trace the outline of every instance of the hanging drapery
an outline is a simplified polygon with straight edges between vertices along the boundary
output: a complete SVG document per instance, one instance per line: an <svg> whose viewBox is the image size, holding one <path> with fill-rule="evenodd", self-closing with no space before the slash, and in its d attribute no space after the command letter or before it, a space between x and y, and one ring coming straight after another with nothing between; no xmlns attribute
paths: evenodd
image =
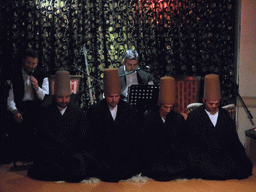
<svg viewBox="0 0 256 192"><path fill-rule="evenodd" d="M222 85L224 103L230 103L236 101L232 83L235 79L235 58L236 4L235 0L212 1L208 0L25 0L10 0L0 5L1 35L0 39L1 73L6 70L8 77L17 63L8 62L17 57L22 50L30 47L37 50L40 56L40 65L46 67L50 74L54 74L57 69L64 68L75 74L83 75L80 86L84 93L81 99L81 105L88 105L87 79L81 71L86 71L85 60L82 47L86 46L89 74L102 81L102 70L108 66L119 67L122 63L122 55L128 49L136 49L140 53L140 66L150 66L151 72L158 81L163 75L170 75L175 77L184 76L203 76L209 73L219 73ZM99 83L91 79L92 87ZM100 85L94 92L96 99Z"/></svg>

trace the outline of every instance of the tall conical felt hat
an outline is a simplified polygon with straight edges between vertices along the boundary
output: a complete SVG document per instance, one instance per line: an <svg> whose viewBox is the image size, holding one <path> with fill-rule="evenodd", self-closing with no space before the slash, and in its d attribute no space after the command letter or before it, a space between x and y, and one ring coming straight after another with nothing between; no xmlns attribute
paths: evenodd
<svg viewBox="0 0 256 192"><path fill-rule="evenodd" d="M175 89L176 82L175 84L175 79L172 77L165 76L160 79L160 86L158 99L158 103L161 104L174 104L175 102L175 96L176 98Z"/></svg>
<svg viewBox="0 0 256 192"><path fill-rule="evenodd" d="M104 91L106 95L115 94L120 94L121 92L120 83L118 74L118 70L114 68L109 68L104 70L104 75L103 79L104 83Z"/></svg>
<svg viewBox="0 0 256 192"><path fill-rule="evenodd" d="M71 94L70 77L70 73L67 71L61 70L63 71L57 71L55 75L55 88L54 95L61 96L67 96Z"/></svg>
<svg viewBox="0 0 256 192"><path fill-rule="evenodd" d="M207 100L220 100L221 98L220 84L219 80L219 76L216 74L209 74L205 76L204 83L204 99Z"/></svg>

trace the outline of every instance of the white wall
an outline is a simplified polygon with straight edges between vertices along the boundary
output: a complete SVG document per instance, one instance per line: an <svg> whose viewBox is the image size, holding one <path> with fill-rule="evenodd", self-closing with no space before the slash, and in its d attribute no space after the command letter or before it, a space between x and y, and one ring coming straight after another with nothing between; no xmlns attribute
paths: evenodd
<svg viewBox="0 0 256 192"><path fill-rule="evenodd" d="M256 0L241 0L240 3L240 44L238 47L238 78L239 92L244 101L247 106L253 117L252 121L256 124L256 10ZM245 130L247 130L256 127L249 120L246 113L244 108L242 107L241 102L238 101L237 116L238 114L237 121L239 138L244 145L245 141Z"/></svg>

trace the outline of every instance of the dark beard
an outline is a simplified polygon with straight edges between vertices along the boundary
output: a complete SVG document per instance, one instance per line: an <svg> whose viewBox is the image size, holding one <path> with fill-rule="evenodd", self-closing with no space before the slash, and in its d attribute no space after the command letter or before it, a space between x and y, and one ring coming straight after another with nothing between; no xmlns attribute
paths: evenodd
<svg viewBox="0 0 256 192"><path fill-rule="evenodd" d="M57 105L61 108L65 108L70 104L68 103L57 103Z"/></svg>

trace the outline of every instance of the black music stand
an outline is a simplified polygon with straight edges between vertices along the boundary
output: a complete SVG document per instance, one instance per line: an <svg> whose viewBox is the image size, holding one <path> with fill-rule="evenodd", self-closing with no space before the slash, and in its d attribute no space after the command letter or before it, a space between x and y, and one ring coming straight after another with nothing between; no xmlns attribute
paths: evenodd
<svg viewBox="0 0 256 192"><path fill-rule="evenodd" d="M131 85L129 88L128 102L138 110L141 111L143 111L151 109L157 105L158 96L159 90L159 86L155 85Z"/></svg>

